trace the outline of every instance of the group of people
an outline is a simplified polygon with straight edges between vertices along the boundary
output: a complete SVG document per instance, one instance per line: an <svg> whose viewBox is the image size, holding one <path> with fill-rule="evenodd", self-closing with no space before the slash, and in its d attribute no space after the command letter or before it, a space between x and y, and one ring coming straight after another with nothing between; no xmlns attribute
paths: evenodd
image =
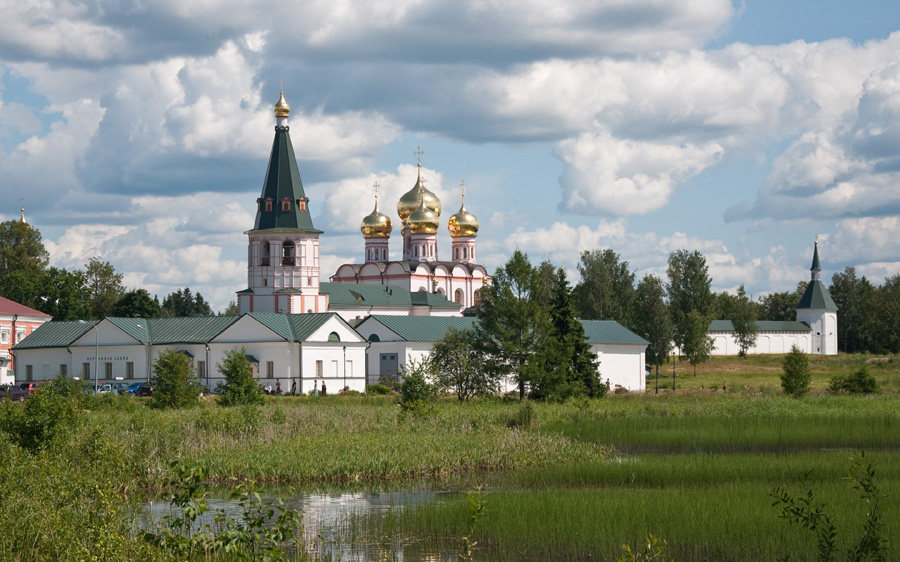
<svg viewBox="0 0 900 562"><path fill-rule="evenodd" d="M264 385L260 384L260 388L265 394L270 395L282 396L283 394L281 387L280 381L276 381L274 390L270 382ZM293 381L291 386L290 395L295 396L298 394L297 389L297 382ZM314 380L313 396L319 396L318 380ZM324 379L321 388L321 395L327 395L327 389Z"/></svg>

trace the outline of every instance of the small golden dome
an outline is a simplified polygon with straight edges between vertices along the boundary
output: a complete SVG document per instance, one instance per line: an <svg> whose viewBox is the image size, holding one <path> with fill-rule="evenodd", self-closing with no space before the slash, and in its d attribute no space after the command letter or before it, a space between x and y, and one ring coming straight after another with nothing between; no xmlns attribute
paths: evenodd
<svg viewBox="0 0 900 562"><path fill-rule="evenodd" d="M409 214L406 221L411 234L432 234L436 233L439 226L439 218L436 212L427 207L423 200L418 209Z"/></svg>
<svg viewBox="0 0 900 562"><path fill-rule="evenodd" d="M457 213L450 217L448 224L448 229L452 237L472 237L476 236L479 229L479 223L476 217L467 211L464 206L464 198L460 208Z"/></svg>
<svg viewBox="0 0 900 562"><path fill-rule="evenodd" d="M441 213L441 203L437 196L424 187L424 181L421 177L420 166L415 186L401 197L397 206L398 213L401 219L405 221L412 213L418 210L424 199L424 206L432 211L439 217ZM422 192L420 195L420 188Z"/></svg>
<svg viewBox="0 0 900 562"><path fill-rule="evenodd" d="M290 107L285 99L282 90L280 97L278 101L274 107L275 117L289 117Z"/></svg>
<svg viewBox="0 0 900 562"><path fill-rule="evenodd" d="M378 200L376 194L374 211L362 219L360 229L365 238L388 238L392 231L392 223L390 218L380 212L378 208Z"/></svg>

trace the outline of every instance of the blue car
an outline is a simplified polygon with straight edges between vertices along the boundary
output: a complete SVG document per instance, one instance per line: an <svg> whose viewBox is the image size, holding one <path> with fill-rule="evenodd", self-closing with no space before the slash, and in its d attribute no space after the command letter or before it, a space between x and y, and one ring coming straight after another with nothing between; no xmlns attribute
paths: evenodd
<svg viewBox="0 0 900 562"><path fill-rule="evenodd" d="M145 382L136 382L128 386L122 393L126 395L144 397L151 396L153 391L153 387L149 383Z"/></svg>

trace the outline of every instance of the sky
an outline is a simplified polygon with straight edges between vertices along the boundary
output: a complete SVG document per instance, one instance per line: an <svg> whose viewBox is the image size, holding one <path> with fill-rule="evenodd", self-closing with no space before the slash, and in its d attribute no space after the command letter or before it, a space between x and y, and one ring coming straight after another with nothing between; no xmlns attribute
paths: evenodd
<svg viewBox="0 0 900 562"><path fill-rule="evenodd" d="M611 247L640 277L664 274L669 253L683 248L705 255L715 291L733 291L742 284L753 297L793 289L808 278L814 240L818 237L823 280L851 265L875 283L900 272L900 5L889 1L567 0L272 0L263 3L234 1L0 0L0 220L17 219L23 205L27 221L41 231L53 266L80 269L94 255L113 264L128 288L144 288L160 297L187 286L221 310L247 285L247 243L274 133L273 107L282 88L291 108L290 131L314 224L320 229L321 279L326 282L340 264L363 261L362 217L372 211L376 181L382 210L395 221L391 258L401 255L396 201L415 184L417 146L427 187L443 201L438 257L450 256L446 219L460 207L461 181L466 183L466 208L479 218L478 259L492 272L517 250L566 268L575 282L581 252Z"/></svg>

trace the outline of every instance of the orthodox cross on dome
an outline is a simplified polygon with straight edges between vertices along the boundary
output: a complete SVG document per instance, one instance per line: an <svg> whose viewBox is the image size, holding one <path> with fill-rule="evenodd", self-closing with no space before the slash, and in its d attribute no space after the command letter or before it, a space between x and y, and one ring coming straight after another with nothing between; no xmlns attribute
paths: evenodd
<svg viewBox="0 0 900 562"><path fill-rule="evenodd" d="M460 185L462 193L462 199L464 203L465 193L465 189L467 185L465 181L466 180L464 180L460 182Z"/></svg>
<svg viewBox="0 0 900 562"><path fill-rule="evenodd" d="M424 153L424 152L421 148L421 146L417 146L416 152L415 150L414 153L416 155L418 164L420 167L421 163L421 157Z"/></svg>
<svg viewBox="0 0 900 562"><path fill-rule="evenodd" d="M373 185L375 192L375 197L377 200L378 194L379 183L376 180Z"/></svg>

